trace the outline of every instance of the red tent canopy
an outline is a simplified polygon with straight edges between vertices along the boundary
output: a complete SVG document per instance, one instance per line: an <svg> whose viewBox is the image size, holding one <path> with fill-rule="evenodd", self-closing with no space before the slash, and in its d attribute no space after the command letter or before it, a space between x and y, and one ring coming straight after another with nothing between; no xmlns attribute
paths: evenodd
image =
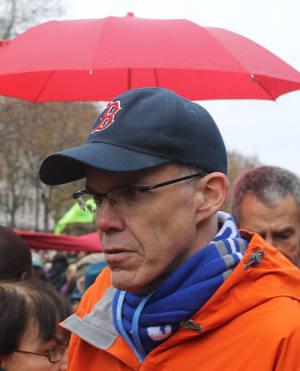
<svg viewBox="0 0 300 371"><path fill-rule="evenodd" d="M46 233L27 231L16 229L14 229L15 233L21 236L32 249L51 250L78 251L97 252L102 251L102 248L98 233L96 232L78 236L61 235L57 235L50 233Z"/></svg>

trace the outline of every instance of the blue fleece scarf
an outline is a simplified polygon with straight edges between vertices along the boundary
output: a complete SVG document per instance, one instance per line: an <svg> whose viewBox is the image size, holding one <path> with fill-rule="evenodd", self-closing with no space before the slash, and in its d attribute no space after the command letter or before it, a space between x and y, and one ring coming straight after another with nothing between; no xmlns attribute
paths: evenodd
<svg viewBox="0 0 300 371"><path fill-rule="evenodd" d="M169 336L177 331L181 322L191 318L210 298L229 275L242 258L247 246L248 242L242 239L232 217L221 211L218 215L221 228L211 243L210 243L195 254L175 271L168 276L158 289L146 296L142 296L123 291L116 291L113 302L113 315L115 326L137 356L141 362L147 354Z"/></svg>

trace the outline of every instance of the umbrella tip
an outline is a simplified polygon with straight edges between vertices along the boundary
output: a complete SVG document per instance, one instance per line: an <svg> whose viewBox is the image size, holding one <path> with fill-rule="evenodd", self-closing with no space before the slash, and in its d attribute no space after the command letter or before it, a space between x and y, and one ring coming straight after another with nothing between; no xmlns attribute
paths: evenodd
<svg viewBox="0 0 300 371"><path fill-rule="evenodd" d="M126 16L129 17L134 17L134 13L132 12L128 12Z"/></svg>

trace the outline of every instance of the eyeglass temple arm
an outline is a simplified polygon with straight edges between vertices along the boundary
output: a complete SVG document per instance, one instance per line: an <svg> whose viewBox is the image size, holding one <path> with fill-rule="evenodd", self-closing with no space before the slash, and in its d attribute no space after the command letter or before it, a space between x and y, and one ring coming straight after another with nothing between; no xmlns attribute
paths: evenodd
<svg viewBox="0 0 300 371"><path fill-rule="evenodd" d="M198 172L198 173L186 176L185 176L181 178L170 180L157 184L149 186L141 187L140 192L144 192L150 190L164 186L165 186L176 183L182 181L190 179L195 177L198 176L204 175L205 173L203 170L202 172Z"/></svg>

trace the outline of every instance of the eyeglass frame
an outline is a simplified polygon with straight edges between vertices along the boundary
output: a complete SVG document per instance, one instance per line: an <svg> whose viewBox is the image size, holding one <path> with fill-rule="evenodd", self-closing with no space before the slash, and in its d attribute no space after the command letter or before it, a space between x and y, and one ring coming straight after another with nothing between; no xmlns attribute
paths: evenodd
<svg viewBox="0 0 300 371"><path fill-rule="evenodd" d="M56 347L48 350L43 353L32 352L30 351L20 350L18 349L13 352L24 354L28 354L33 355L42 356L47 358L49 362L54 364L59 362L63 359L64 355L63 353L62 357L58 360L54 361L51 359L51 350L59 348L64 349L64 353L66 351L67 347L67 345L60 345Z"/></svg>
<svg viewBox="0 0 300 371"><path fill-rule="evenodd" d="M138 186L140 185L123 187L116 189L111 190L103 193L101 192L97 192L87 189L82 189L74 193L73 194L73 200L74 198L82 209L82 207L79 201L81 196L88 195L92 196L94 198L102 198L99 207L106 198L111 204L109 197L109 193L120 191L128 189L133 189L139 193L143 193L149 191L176 183L194 178L198 176L203 177L209 173L203 170L201 170L196 173L182 177L162 182L156 184L150 185Z"/></svg>

